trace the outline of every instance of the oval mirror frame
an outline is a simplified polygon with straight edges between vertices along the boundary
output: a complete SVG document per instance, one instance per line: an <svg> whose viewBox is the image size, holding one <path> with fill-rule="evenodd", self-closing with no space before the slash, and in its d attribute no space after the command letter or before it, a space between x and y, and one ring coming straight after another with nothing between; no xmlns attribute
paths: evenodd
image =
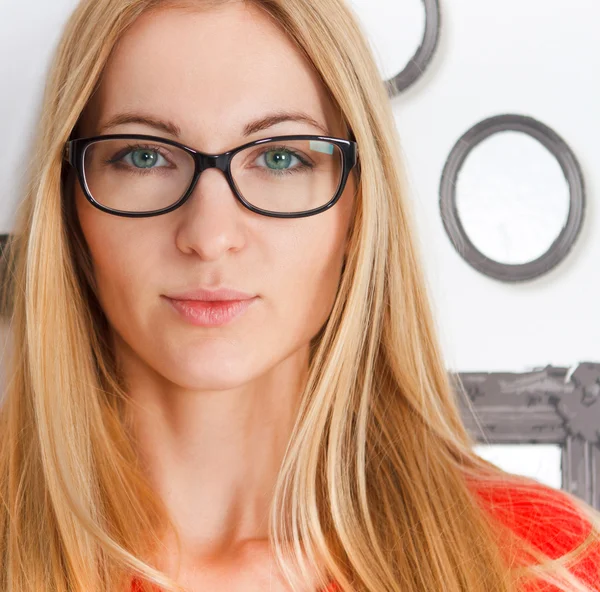
<svg viewBox="0 0 600 592"><path fill-rule="evenodd" d="M425 8L425 28L422 42L414 55L403 70L391 78L384 81L390 98L400 94L413 84L416 80L420 78L430 63L438 45L440 34L441 20L439 0L422 0Z"/></svg>
<svg viewBox="0 0 600 592"><path fill-rule="evenodd" d="M454 145L444 166L440 184L440 208L443 225L455 249L473 268L490 277L507 282L526 281L540 276L548 272L566 257L580 232L583 221L585 208L585 185L581 168L573 152L563 139L549 127L532 117L515 114L504 114L491 117L478 123L467 131ZM461 168L469 154L478 144L490 136L503 131L515 131L525 133L539 141L557 160L565 176L569 188L570 204L567 220L562 229L547 251L537 258L522 264L506 264L491 259L478 250L468 236L459 218L456 202L456 185Z"/></svg>

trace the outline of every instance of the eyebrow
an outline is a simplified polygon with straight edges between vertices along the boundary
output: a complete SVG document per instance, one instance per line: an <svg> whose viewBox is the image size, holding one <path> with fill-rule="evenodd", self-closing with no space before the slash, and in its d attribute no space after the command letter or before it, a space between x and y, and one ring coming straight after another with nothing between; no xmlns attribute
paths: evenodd
<svg viewBox="0 0 600 592"><path fill-rule="evenodd" d="M329 135L326 126L307 114L299 111L277 111L250 122L245 125L242 132L243 136L247 136L275 125L287 121L296 121L306 123L318 129L325 135ZM99 134L116 126L129 123L137 123L149 126L167 133L179 138L181 135L181 129L175 123L145 114L132 112L126 112L115 115L99 127Z"/></svg>

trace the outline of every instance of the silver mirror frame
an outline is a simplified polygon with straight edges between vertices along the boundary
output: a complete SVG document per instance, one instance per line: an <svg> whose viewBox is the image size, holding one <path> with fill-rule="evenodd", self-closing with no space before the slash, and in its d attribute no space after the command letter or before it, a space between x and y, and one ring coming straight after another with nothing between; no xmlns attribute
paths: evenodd
<svg viewBox="0 0 600 592"><path fill-rule="evenodd" d="M446 231L455 249L473 268L490 277L507 282L531 280L548 272L566 257L580 232L584 217L585 203L585 186L581 168L573 152L563 139L549 127L531 117L515 114L503 114L483 120L467 131L456 143L452 149L443 169L440 185L440 208L442 220ZM570 208L566 224L547 251L538 258L523 264L507 264L492 260L478 250L469 238L459 218L456 205L456 186L461 167L471 151L481 142L490 136L503 131L516 131L525 133L538 140L558 161L568 183L570 194Z"/></svg>
<svg viewBox="0 0 600 592"><path fill-rule="evenodd" d="M402 71L384 82L387 89L389 97L394 97L402 93L416 81L420 78L430 63L437 48L440 36L441 22L439 0L423 0L425 11L425 29L423 39L415 54L410 60L407 65Z"/></svg>
<svg viewBox="0 0 600 592"><path fill-rule="evenodd" d="M561 457L562 489L582 499L600 511L600 363L582 362L574 369L549 366L522 373L506 373L464 372L450 375L452 383L461 382L469 399L459 398L463 420L470 434L481 444L557 444L562 448Z"/></svg>

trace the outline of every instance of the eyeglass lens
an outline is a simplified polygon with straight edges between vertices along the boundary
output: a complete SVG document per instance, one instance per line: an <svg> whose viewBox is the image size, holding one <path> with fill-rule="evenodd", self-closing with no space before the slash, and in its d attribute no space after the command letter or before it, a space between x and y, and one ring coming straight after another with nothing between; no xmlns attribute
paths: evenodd
<svg viewBox="0 0 600 592"><path fill-rule="evenodd" d="M299 140L275 140L248 147L236 153L231 161L231 173L236 187L244 199L256 208L275 213L291 213L308 211L326 205L337 192L343 172L343 155L340 147L333 143L321 140L303 139ZM84 155L84 173L88 189L95 201L108 208L128 212L150 212L167 208L181 199L192 183L195 167L193 156L179 147L155 141L150 142L131 138L100 140L87 145Z"/></svg>

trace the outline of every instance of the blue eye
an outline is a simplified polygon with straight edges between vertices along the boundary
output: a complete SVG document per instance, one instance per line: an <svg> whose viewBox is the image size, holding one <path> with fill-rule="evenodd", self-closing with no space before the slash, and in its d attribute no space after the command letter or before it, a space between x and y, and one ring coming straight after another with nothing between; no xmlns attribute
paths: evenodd
<svg viewBox="0 0 600 592"><path fill-rule="evenodd" d="M259 154L255 161L259 168L269 172L275 176L279 176L303 172L307 172L315 166L307 159L297 152L285 146L270 147L270 148Z"/></svg>
<svg viewBox="0 0 600 592"><path fill-rule="evenodd" d="M119 170L131 172L144 173L144 171L150 171L159 169L173 168L170 162L162 152L162 148L155 146L145 146L139 145L129 145L120 150L110 158L103 162L108 165L112 165Z"/></svg>
<svg viewBox="0 0 600 592"><path fill-rule="evenodd" d="M289 150L281 149L275 150L269 150L262 155L265 156L265 161L269 167L278 170L286 169L290 167L292 159L296 158Z"/></svg>
<svg viewBox="0 0 600 592"><path fill-rule="evenodd" d="M163 156L156 150L144 148L140 148L130 152L125 155L124 160L129 164L131 164L137 168L152 168L159 160L161 158L166 162ZM126 160L130 157L130 161Z"/></svg>

